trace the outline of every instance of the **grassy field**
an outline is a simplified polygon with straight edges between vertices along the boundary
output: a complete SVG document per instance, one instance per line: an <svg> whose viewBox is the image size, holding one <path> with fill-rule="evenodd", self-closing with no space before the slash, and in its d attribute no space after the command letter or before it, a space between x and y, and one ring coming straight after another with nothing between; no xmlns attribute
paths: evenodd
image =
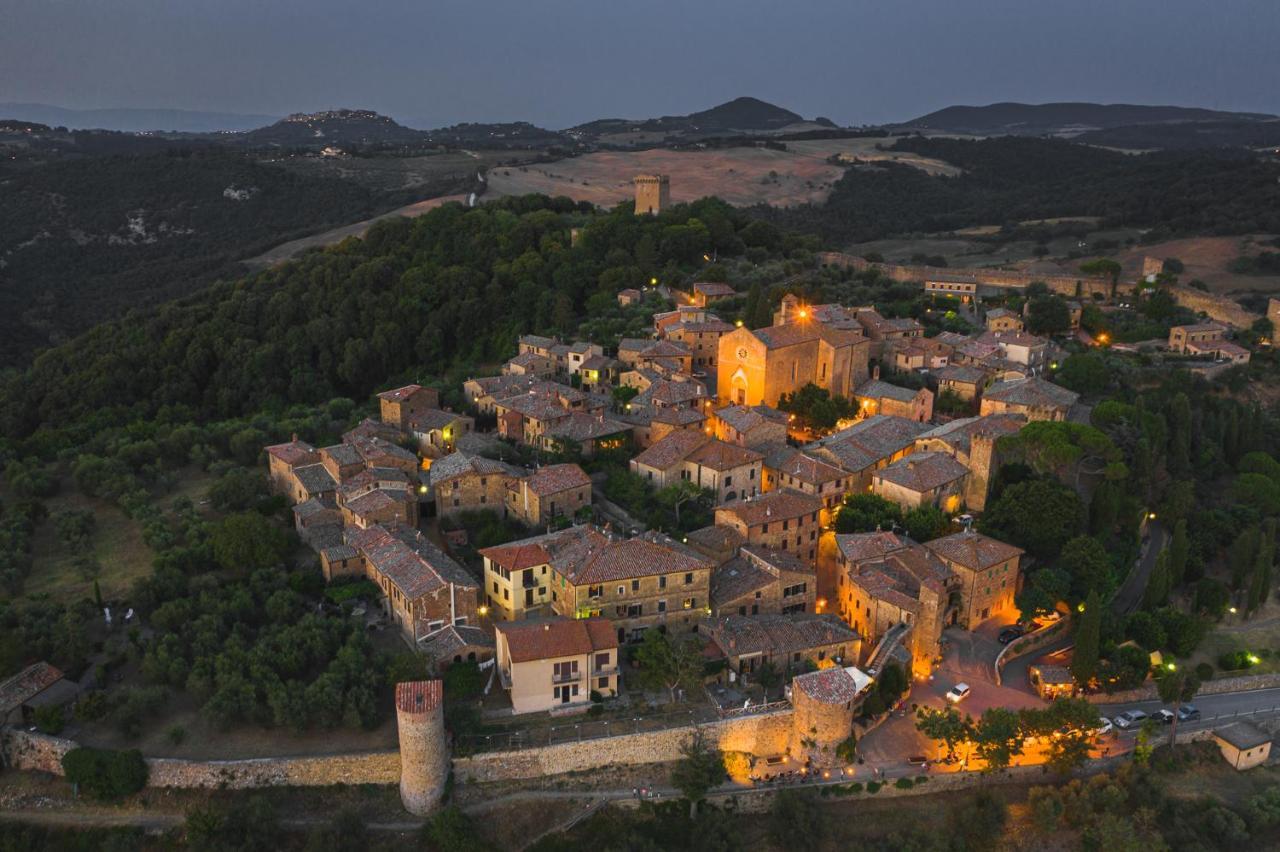
<svg viewBox="0 0 1280 852"><path fill-rule="evenodd" d="M1225 677L1234 674L1259 674L1280 671L1280 604L1273 599L1266 604L1248 621L1239 615L1228 615L1208 634L1191 659L1192 666L1206 661L1217 669L1220 655L1235 651L1247 651L1258 655L1261 662L1244 672L1216 672L1214 677Z"/></svg>

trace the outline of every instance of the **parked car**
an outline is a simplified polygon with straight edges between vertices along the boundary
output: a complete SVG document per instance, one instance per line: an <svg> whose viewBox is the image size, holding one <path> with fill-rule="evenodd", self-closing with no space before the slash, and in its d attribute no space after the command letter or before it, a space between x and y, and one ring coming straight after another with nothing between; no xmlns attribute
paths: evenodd
<svg viewBox="0 0 1280 852"><path fill-rule="evenodd" d="M1165 725L1173 724L1172 723L1176 717L1174 712L1167 709L1160 709L1153 714L1153 718L1158 722Z"/></svg>
<svg viewBox="0 0 1280 852"><path fill-rule="evenodd" d="M1201 712L1193 704L1182 704L1177 711L1177 717L1180 722L1187 722L1201 719Z"/></svg>
<svg viewBox="0 0 1280 852"><path fill-rule="evenodd" d="M1134 709L1122 712L1114 718L1114 722L1115 726L1123 730L1137 725L1147 718L1147 714L1143 711Z"/></svg>
<svg viewBox="0 0 1280 852"><path fill-rule="evenodd" d="M952 703L959 703L969 696L971 689L969 685L965 683L958 683L949 690L945 696L946 700Z"/></svg>
<svg viewBox="0 0 1280 852"><path fill-rule="evenodd" d="M1015 624L1001 630L998 636L998 641L1002 644L1008 644L1021 637L1026 633L1026 629L1020 625Z"/></svg>
<svg viewBox="0 0 1280 852"><path fill-rule="evenodd" d="M1106 717L1100 717L1098 727L1095 731L1095 734L1099 736L1105 735L1112 732L1113 728L1113 724L1111 720Z"/></svg>

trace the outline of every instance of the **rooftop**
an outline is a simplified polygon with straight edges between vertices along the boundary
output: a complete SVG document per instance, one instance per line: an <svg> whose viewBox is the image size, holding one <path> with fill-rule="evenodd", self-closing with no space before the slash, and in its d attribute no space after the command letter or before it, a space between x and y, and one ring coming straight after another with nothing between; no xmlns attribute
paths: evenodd
<svg viewBox="0 0 1280 852"><path fill-rule="evenodd" d="M363 530L347 528L348 542L363 555L371 567L388 578L409 601L436 591L449 584L469 589L477 588L477 583L463 567L428 540L418 531L398 525L387 527L375 524Z"/></svg>
<svg viewBox="0 0 1280 852"><path fill-rule="evenodd" d="M1271 736L1246 720L1232 723L1220 728L1215 728L1213 732L1214 736L1226 742L1239 750L1248 750L1262 745L1271 741Z"/></svg>
<svg viewBox="0 0 1280 852"><path fill-rule="evenodd" d="M270 455L280 459L288 465L293 466L308 461L316 451L313 446L296 438L289 442L266 447L266 452Z"/></svg>
<svg viewBox="0 0 1280 852"><path fill-rule="evenodd" d="M391 402L402 402L411 398L425 388L417 384L410 384L405 386L382 392L377 395L379 399L385 400Z"/></svg>
<svg viewBox="0 0 1280 852"><path fill-rule="evenodd" d="M827 704L841 704L854 700L872 682L872 678L854 667L830 668L797 676L792 681L792 689L805 694L816 701Z"/></svg>
<svg viewBox="0 0 1280 852"><path fill-rule="evenodd" d="M716 411L715 415L721 420L739 433L745 433L765 423L772 423L785 426L788 422L788 415L776 409L762 405L748 407L735 405L730 405Z"/></svg>
<svg viewBox="0 0 1280 852"><path fill-rule="evenodd" d="M994 565L1019 556L1025 551L1012 545L976 532L967 531L927 541L924 546L949 562L980 571Z"/></svg>
<svg viewBox="0 0 1280 852"><path fill-rule="evenodd" d="M919 391L901 387L878 379L873 379L860 385L853 394L857 397L864 397L878 399L886 398L906 403L914 402Z"/></svg>
<svg viewBox="0 0 1280 852"><path fill-rule="evenodd" d="M548 495L558 493L573 488L591 485L590 477L577 464L565 463L544 466L536 470L525 478L526 486L533 492L539 495Z"/></svg>
<svg viewBox="0 0 1280 852"><path fill-rule="evenodd" d="M429 482L433 486L464 476L487 476L492 475L519 478L525 476L525 471L512 465L461 451L457 451L435 461L428 471Z"/></svg>
<svg viewBox="0 0 1280 852"><path fill-rule="evenodd" d="M496 630L506 637L508 653L512 662L517 663L588 655L598 651L614 649L618 646L616 630L609 620L601 618L578 619L550 618L498 623Z"/></svg>
<svg viewBox="0 0 1280 852"><path fill-rule="evenodd" d="M396 683L395 696L397 711L416 714L428 712L439 708L443 701L443 681L439 679L423 681Z"/></svg>
<svg viewBox="0 0 1280 852"><path fill-rule="evenodd" d="M1068 408L1079 399L1079 394L1038 378L1027 378L997 382L984 391L984 399L998 401L1007 404L1046 408Z"/></svg>
<svg viewBox="0 0 1280 852"><path fill-rule="evenodd" d="M0 685L0 718L31 700L35 696L63 678L63 673L51 664L42 661L31 665L4 681Z"/></svg>
<svg viewBox="0 0 1280 852"><path fill-rule="evenodd" d="M862 420L852 426L810 444L804 448L812 454L816 454L850 471L861 471L911 446L919 435L928 430L927 426L910 419L886 415L876 415Z"/></svg>
<svg viewBox="0 0 1280 852"><path fill-rule="evenodd" d="M835 614L807 614L742 616L734 615L704 619L700 627L727 657L755 654L788 654L823 646L857 642L859 635Z"/></svg>
<svg viewBox="0 0 1280 852"><path fill-rule="evenodd" d="M917 452L903 458L874 473L873 477L919 493L929 492L962 478L968 474L968 468L948 454L940 452Z"/></svg>
<svg viewBox="0 0 1280 852"><path fill-rule="evenodd" d="M606 437L629 431L630 427L626 424L595 414L575 411L549 428L545 434L552 438L558 438L582 442Z"/></svg>
<svg viewBox="0 0 1280 852"><path fill-rule="evenodd" d="M722 513L736 518L749 527L765 524L769 522L797 518L810 514L815 514L822 509L822 501L817 497L785 489L770 491L758 497L716 508L717 520Z"/></svg>

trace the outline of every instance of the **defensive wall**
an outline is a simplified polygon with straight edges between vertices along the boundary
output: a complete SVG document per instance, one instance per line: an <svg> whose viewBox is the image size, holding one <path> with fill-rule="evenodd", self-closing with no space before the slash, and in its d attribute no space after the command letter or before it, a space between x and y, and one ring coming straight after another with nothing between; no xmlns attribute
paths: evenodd
<svg viewBox="0 0 1280 852"><path fill-rule="evenodd" d="M1042 282L1053 292L1068 298L1092 299L1096 293L1102 300L1110 300L1111 285L1110 278L1084 275L1047 275L995 269L959 269L869 262L859 256L836 252L819 253L820 264L863 271L874 268L894 281L903 282L941 281L970 283L994 289L1024 289L1034 282ZM1247 328L1262 315L1251 313L1229 298L1176 283L1168 288L1179 305L1238 328ZM1123 286L1131 287L1132 283L1121 282Z"/></svg>

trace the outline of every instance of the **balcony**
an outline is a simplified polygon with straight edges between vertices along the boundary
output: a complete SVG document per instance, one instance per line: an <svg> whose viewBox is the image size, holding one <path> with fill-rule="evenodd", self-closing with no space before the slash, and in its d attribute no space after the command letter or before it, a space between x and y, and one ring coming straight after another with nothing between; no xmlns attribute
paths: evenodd
<svg viewBox="0 0 1280 852"><path fill-rule="evenodd" d="M580 670L574 670L569 672L553 673L552 680L553 684L557 684L573 683L582 679L582 674Z"/></svg>
<svg viewBox="0 0 1280 852"><path fill-rule="evenodd" d="M591 673L591 678L602 677L611 677L619 674L619 668L616 664L600 668L594 668Z"/></svg>

